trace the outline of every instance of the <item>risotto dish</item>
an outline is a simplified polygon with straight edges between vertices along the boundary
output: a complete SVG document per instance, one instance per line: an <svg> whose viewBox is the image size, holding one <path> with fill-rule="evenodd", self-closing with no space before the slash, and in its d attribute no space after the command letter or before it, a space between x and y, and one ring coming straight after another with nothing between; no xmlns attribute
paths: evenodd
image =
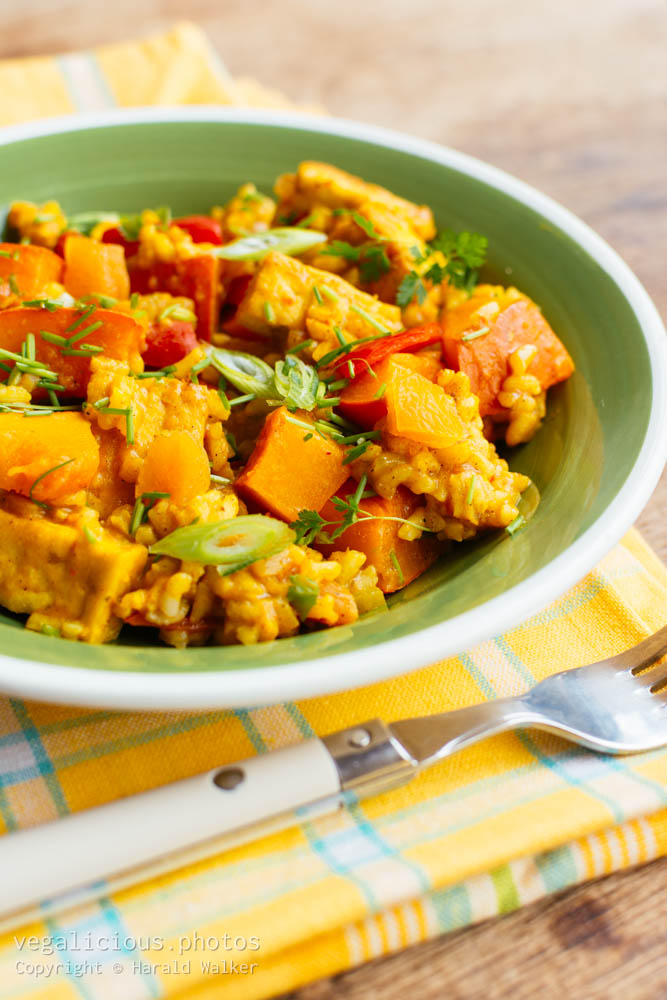
<svg viewBox="0 0 667 1000"><path fill-rule="evenodd" d="M166 207L147 208L133 216L110 210L70 214L58 203L14 202L0 251L0 604L44 634L91 643L112 642L123 626L150 628L171 646L265 642L307 630L347 624L385 608L385 596L403 588L458 545L489 530L512 535L525 527L529 506L522 499L531 483L502 457L535 434L546 412L548 388L572 375L573 360L538 308L520 289L481 282L487 239L474 232L437 231L431 210L326 163L306 162L277 179L272 197L244 182L230 201L205 214L174 218Z"/></svg>

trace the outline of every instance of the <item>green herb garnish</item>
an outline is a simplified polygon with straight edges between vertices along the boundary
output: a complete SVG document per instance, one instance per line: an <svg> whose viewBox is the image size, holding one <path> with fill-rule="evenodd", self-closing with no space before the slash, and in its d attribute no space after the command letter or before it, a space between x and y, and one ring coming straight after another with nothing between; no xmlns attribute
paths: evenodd
<svg viewBox="0 0 667 1000"><path fill-rule="evenodd" d="M319 587L316 581L314 581L300 574L290 575L290 585L288 589L287 596L289 602L295 609L300 620L303 621L316 603L319 595Z"/></svg>
<svg viewBox="0 0 667 1000"><path fill-rule="evenodd" d="M29 491L28 496L31 501L38 506L44 509L48 509L49 505L42 501L36 500L33 494L35 489L48 475L73 462L75 458L70 458L45 471L39 476L35 480L32 484Z"/></svg>

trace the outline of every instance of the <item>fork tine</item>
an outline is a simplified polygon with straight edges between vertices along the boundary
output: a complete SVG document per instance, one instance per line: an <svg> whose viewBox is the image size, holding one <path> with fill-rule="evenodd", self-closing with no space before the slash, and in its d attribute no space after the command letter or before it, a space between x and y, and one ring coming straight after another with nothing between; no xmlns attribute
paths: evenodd
<svg viewBox="0 0 667 1000"><path fill-rule="evenodd" d="M649 668L646 672L639 675L635 675L635 680L644 686L652 689L658 687L667 681L667 660L657 667Z"/></svg>
<svg viewBox="0 0 667 1000"><path fill-rule="evenodd" d="M618 670L627 669L634 672L642 669L661 657L667 650L667 625L635 646L611 658L606 661L609 665Z"/></svg>

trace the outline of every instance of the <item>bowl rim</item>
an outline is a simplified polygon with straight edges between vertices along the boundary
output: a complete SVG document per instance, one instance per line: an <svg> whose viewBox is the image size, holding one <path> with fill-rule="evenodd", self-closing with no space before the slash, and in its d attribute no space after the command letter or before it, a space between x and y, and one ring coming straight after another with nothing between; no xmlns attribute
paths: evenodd
<svg viewBox="0 0 667 1000"><path fill-rule="evenodd" d="M499 596L443 622L361 650L266 667L196 672L129 672L64 666L0 654L0 689L6 693L56 703L122 709L167 710L245 707L325 694L382 680L451 656L523 622L584 577L630 527L650 497L667 459L667 335L663 322L646 290L622 258L582 220L548 196L500 169L454 149L377 125L306 113L205 106L142 108L77 114L6 127L0 130L0 146L56 134L123 125L181 123L246 124L320 132L388 147L450 167L490 185L543 215L566 233L602 267L621 290L639 322L649 356L652 378L652 404L644 440L634 463L616 496L594 523L551 562Z"/></svg>

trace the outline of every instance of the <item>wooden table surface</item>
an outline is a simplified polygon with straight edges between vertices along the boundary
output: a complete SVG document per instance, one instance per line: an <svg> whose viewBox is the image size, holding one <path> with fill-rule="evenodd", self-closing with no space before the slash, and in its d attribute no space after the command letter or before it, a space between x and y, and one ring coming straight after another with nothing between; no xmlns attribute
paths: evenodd
<svg viewBox="0 0 667 1000"><path fill-rule="evenodd" d="M250 75L304 103L321 104L333 113L387 125L451 145L507 169L565 204L609 240L641 277L662 313L667 317L667 58L667 4L662 0L431 0L279 0L114 0L113 5L87 0L0 0L0 58L83 47L166 29L173 21L188 17L205 27L232 72ZM422 1000L484 1000L565 997L569 1000L656 1000L667 997L667 859L563 893L504 917L425 944L299 991L291 1000L396 1000L412 993ZM666 476L637 523L647 539L667 558Z"/></svg>

